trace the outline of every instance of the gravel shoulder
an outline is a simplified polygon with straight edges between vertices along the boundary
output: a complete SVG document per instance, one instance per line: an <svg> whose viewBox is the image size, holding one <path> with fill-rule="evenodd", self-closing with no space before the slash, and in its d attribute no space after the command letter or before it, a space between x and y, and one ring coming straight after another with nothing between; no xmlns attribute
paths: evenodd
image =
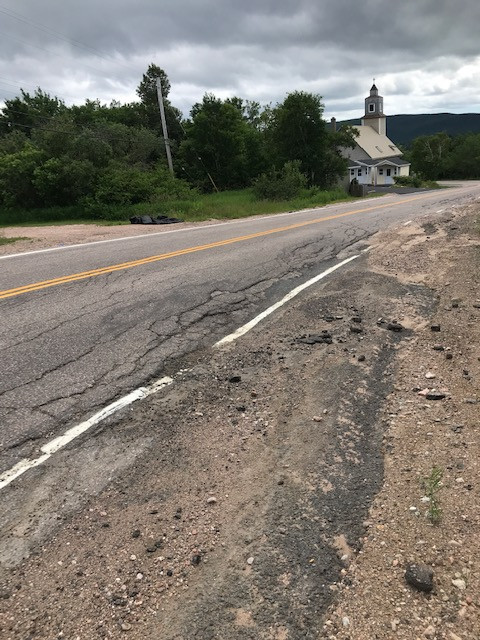
<svg viewBox="0 0 480 640"><path fill-rule="evenodd" d="M148 234L156 234L176 229L189 228L217 224L222 221L213 220L191 223L184 222L167 225L113 225L79 224L50 225L38 226L5 227L0 229L0 238L20 238L12 243L0 245L0 256L39 250L127 237L133 237Z"/></svg>
<svg viewBox="0 0 480 640"><path fill-rule="evenodd" d="M169 392L156 396L61 455L56 463L70 473L63 487L76 501L77 514L65 516L60 506L48 514L49 527L35 535L49 508L49 467L31 472L36 486L24 508L12 508L0 548L0 627L2 639L115 638L178 640L292 640L320 638L342 640L441 638L471 640L480 637L480 539L478 535L479 386L480 238L476 225L480 207L473 205L373 236L374 250L279 313L229 349L192 356L188 369ZM81 489L96 467L103 468L113 446L135 461L121 473L105 474L104 488L96 493ZM408 562L424 563L433 569L433 591L425 594L406 584L404 574ZM436 466L442 473L436 496L441 515L436 525L429 520L424 481ZM444 393L442 400L427 400L426 388Z"/></svg>

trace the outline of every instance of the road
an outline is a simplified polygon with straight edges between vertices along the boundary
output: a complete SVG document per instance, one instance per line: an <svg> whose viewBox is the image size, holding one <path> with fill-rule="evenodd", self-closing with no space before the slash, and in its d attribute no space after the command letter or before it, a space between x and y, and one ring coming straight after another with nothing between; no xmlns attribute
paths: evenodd
<svg viewBox="0 0 480 640"><path fill-rule="evenodd" d="M12 467L22 458L31 457L43 443L119 397L155 378L179 369L186 355L210 348L214 342L267 307L293 287L333 264L339 253L382 228L459 204L480 193L480 186L474 183L453 189L335 205L318 209L163 233L153 236L15 256L1 261L0 294L2 308L0 405L2 426L0 472Z"/></svg>

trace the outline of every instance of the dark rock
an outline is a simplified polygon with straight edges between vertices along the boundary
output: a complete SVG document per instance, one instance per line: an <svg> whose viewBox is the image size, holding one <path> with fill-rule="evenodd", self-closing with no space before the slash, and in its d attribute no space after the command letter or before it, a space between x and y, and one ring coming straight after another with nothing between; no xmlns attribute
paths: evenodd
<svg viewBox="0 0 480 640"><path fill-rule="evenodd" d="M441 345L434 345L433 350L438 351L444 351L444 347Z"/></svg>
<svg viewBox="0 0 480 640"><path fill-rule="evenodd" d="M453 300L452 303L452 308L458 308L459 306L459 301L457 300Z"/></svg>
<svg viewBox="0 0 480 640"><path fill-rule="evenodd" d="M333 344L333 339L331 335L328 331L322 331L322 334L310 334L307 336L303 336L298 338L297 342L311 345L316 344Z"/></svg>
<svg viewBox="0 0 480 640"><path fill-rule="evenodd" d="M152 545L146 548L147 553L155 553L153 552L157 551L157 547L154 545Z"/></svg>
<svg viewBox="0 0 480 640"><path fill-rule="evenodd" d="M473 306L473 308L480 309L480 304L476 303L474 303Z"/></svg>
<svg viewBox="0 0 480 640"><path fill-rule="evenodd" d="M432 332L440 332L441 330L441 328L439 324L434 324L430 326Z"/></svg>
<svg viewBox="0 0 480 640"><path fill-rule="evenodd" d="M386 327L388 331L389 330L395 332L400 332L405 328L400 323L393 321L394 322L389 322Z"/></svg>
<svg viewBox="0 0 480 640"><path fill-rule="evenodd" d="M170 570L167 570L166 574L168 577L172 577L173 575L173 571L169 569Z"/></svg>
<svg viewBox="0 0 480 640"><path fill-rule="evenodd" d="M356 323L360 323L362 322L362 318L359 316L353 316L351 319L352 322Z"/></svg>
<svg viewBox="0 0 480 640"><path fill-rule="evenodd" d="M243 405L238 405L236 408L236 410L240 412L244 412L246 411L246 407Z"/></svg>
<svg viewBox="0 0 480 640"><path fill-rule="evenodd" d="M127 599L121 596L114 596L116 595L112 596L112 604L116 606L126 606L127 602Z"/></svg>
<svg viewBox="0 0 480 640"><path fill-rule="evenodd" d="M155 548L158 549L162 548L164 544L164 543L163 539L158 539L154 544Z"/></svg>
<svg viewBox="0 0 480 640"><path fill-rule="evenodd" d="M406 566L405 577L406 582L417 590L429 593L433 588L433 578L434 574L432 569L427 565L411 563Z"/></svg>
<svg viewBox="0 0 480 640"><path fill-rule="evenodd" d="M148 512L152 515L154 515L158 514L158 509L152 509Z"/></svg>
<svg viewBox="0 0 480 640"><path fill-rule="evenodd" d="M445 358L448 360L451 360L453 358L453 354L448 352L445 354Z"/></svg>
<svg viewBox="0 0 480 640"><path fill-rule="evenodd" d="M432 390L428 392L424 397L428 400L441 400L445 398L447 396L444 393Z"/></svg>
<svg viewBox="0 0 480 640"><path fill-rule="evenodd" d="M463 375L468 377L469 375L469 371L467 369L463 369Z"/></svg>
<svg viewBox="0 0 480 640"><path fill-rule="evenodd" d="M350 332L352 333L356 333L358 334L363 332L363 329L359 326L353 325L351 326L350 327Z"/></svg>
<svg viewBox="0 0 480 640"><path fill-rule="evenodd" d="M334 322L336 318L333 316L327 315L325 316L324 317L324 321L328 323Z"/></svg>
<svg viewBox="0 0 480 640"><path fill-rule="evenodd" d="M366 358L365 359L365 355L359 355L357 359L359 363L360 362L364 362Z"/></svg>
<svg viewBox="0 0 480 640"><path fill-rule="evenodd" d="M141 533L142 532L138 529L132 530L131 537L135 539L140 537Z"/></svg>
<svg viewBox="0 0 480 640"><path fill-rule="evenodd" d="M228 382L235 384L241 382L241 376L239 375L232 375L228 380Z"/></svg>
<svg viewBox="0 0 480 640"><path fill-rule="evenodd" d="M191 560L191 564L194 566L198 566L201 562L201 555L197 554L193 556Z"/></svg>

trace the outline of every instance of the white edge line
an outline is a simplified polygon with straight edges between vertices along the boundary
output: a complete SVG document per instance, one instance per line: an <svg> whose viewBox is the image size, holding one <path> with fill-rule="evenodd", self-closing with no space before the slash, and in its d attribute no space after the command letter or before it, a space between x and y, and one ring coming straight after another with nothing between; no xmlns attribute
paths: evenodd
<svg viewBox="0 0 480 640"><path fill-rule="evenodd" d="M141 387L135 390L104 408L85 421L69 429L62 435L57 437L41 447L42 455L34 459L23 459L10 469L0 475L0 489L4 488L17 478L28 470L40 465L47 460L55 453L64 447L73 440L117 411L131 404L136 401L147 397L170 385L174 382L173 378L166 376L154 382L150 385L146 387Z"/></svg>
<svg viewBox="0 0 480 640"><path fill-rule="evenodd" d="M189 370L181 369L173 378L168 376L163 377L146 386L138 388L107 406L96 413L87 420L69 429L40 448L42 455L33 459L23 459L11 468L0 474L0 490L7 486L17 478L27 471L44 463L54 454L78 437L113 414L137 401L154 394L173 383L176 377L179 377ZM303 291L343 266L358 258L361 254L357 254L348 258L324 271L291 291L279 301L257 316L252 320L214 344L214 347L219 347L232 342L244 335L263 320ZM368 251L370 247L362 251Z"/></svg>
<svg viewBox="0 0 480 640"><path fill-rule="evenodd" d="M339 202L313 208L260 216L253 216L206 225L189 227L142 234L117 238L113 238L89 242L48 248L0 256L0 260L15 258L49 252L93 246L101 244L123 241L182 232L191 231L198 231L220 226L244 223L252 220L264 220L304 213L317 212L319 209L324 210L336 207L351 205L353 201L346 201L344 202ZM382 198L392 198L390 194Z"/></svg>
<svg viewBox="0 0 480 640"><path fill-rule="evenodd" d="M283 298L234 332L226 336L213 345L216 348L221 347L234 341L244 335L264 319L300 293L304 290L351 261L356 259L361 256L357 254L337 264L292 290Z"/></svg>

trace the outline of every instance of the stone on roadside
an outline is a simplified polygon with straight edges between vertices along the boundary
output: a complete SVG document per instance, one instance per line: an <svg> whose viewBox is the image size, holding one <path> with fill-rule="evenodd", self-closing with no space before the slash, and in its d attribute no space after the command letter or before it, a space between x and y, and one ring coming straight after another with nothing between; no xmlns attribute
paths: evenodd
<svg viewBox="0 0 480 640"><path fill-rule="evenodd" d="M217 498L213 496L211 496L207 498L207 504L216 504L217 502Z"/></svg>
<svg viewBox="0 0 480 640"><path fill-rule="evenodd" d="M441 400L445 398L446 394L435 390L431 390L425 396L427 400Z"/></svg>
<svg viewBox="0 0 480 640"><path fill-rule="evenodd" d="M387 329L388 330L394 332L400 332L405 328L401 324L395 321L391 322L389 322L386 327Z"/></svg>
<svg viewBox="0 0 480 640"><path fill-rule="evenodd" d="M441 330L441 326L438 324L432 324L431 327L430 326L432 332L440 332Z"/></svg>
<svg viewBox="0 0 480 640"><path fill-rule="evenodd" d="M465 580L458 578L460 579L456 579L452 580L452 585L462 591L466 589L466 584Z"/></svg>
<svg viewBox="0 0 480 640"><path fill-rule="evenodd" d="M429 593L433 588L433 578L434 574L432 569L428 565L415 563L411 563L406 566L405 577L406 582L417 590Z"/></svg>

